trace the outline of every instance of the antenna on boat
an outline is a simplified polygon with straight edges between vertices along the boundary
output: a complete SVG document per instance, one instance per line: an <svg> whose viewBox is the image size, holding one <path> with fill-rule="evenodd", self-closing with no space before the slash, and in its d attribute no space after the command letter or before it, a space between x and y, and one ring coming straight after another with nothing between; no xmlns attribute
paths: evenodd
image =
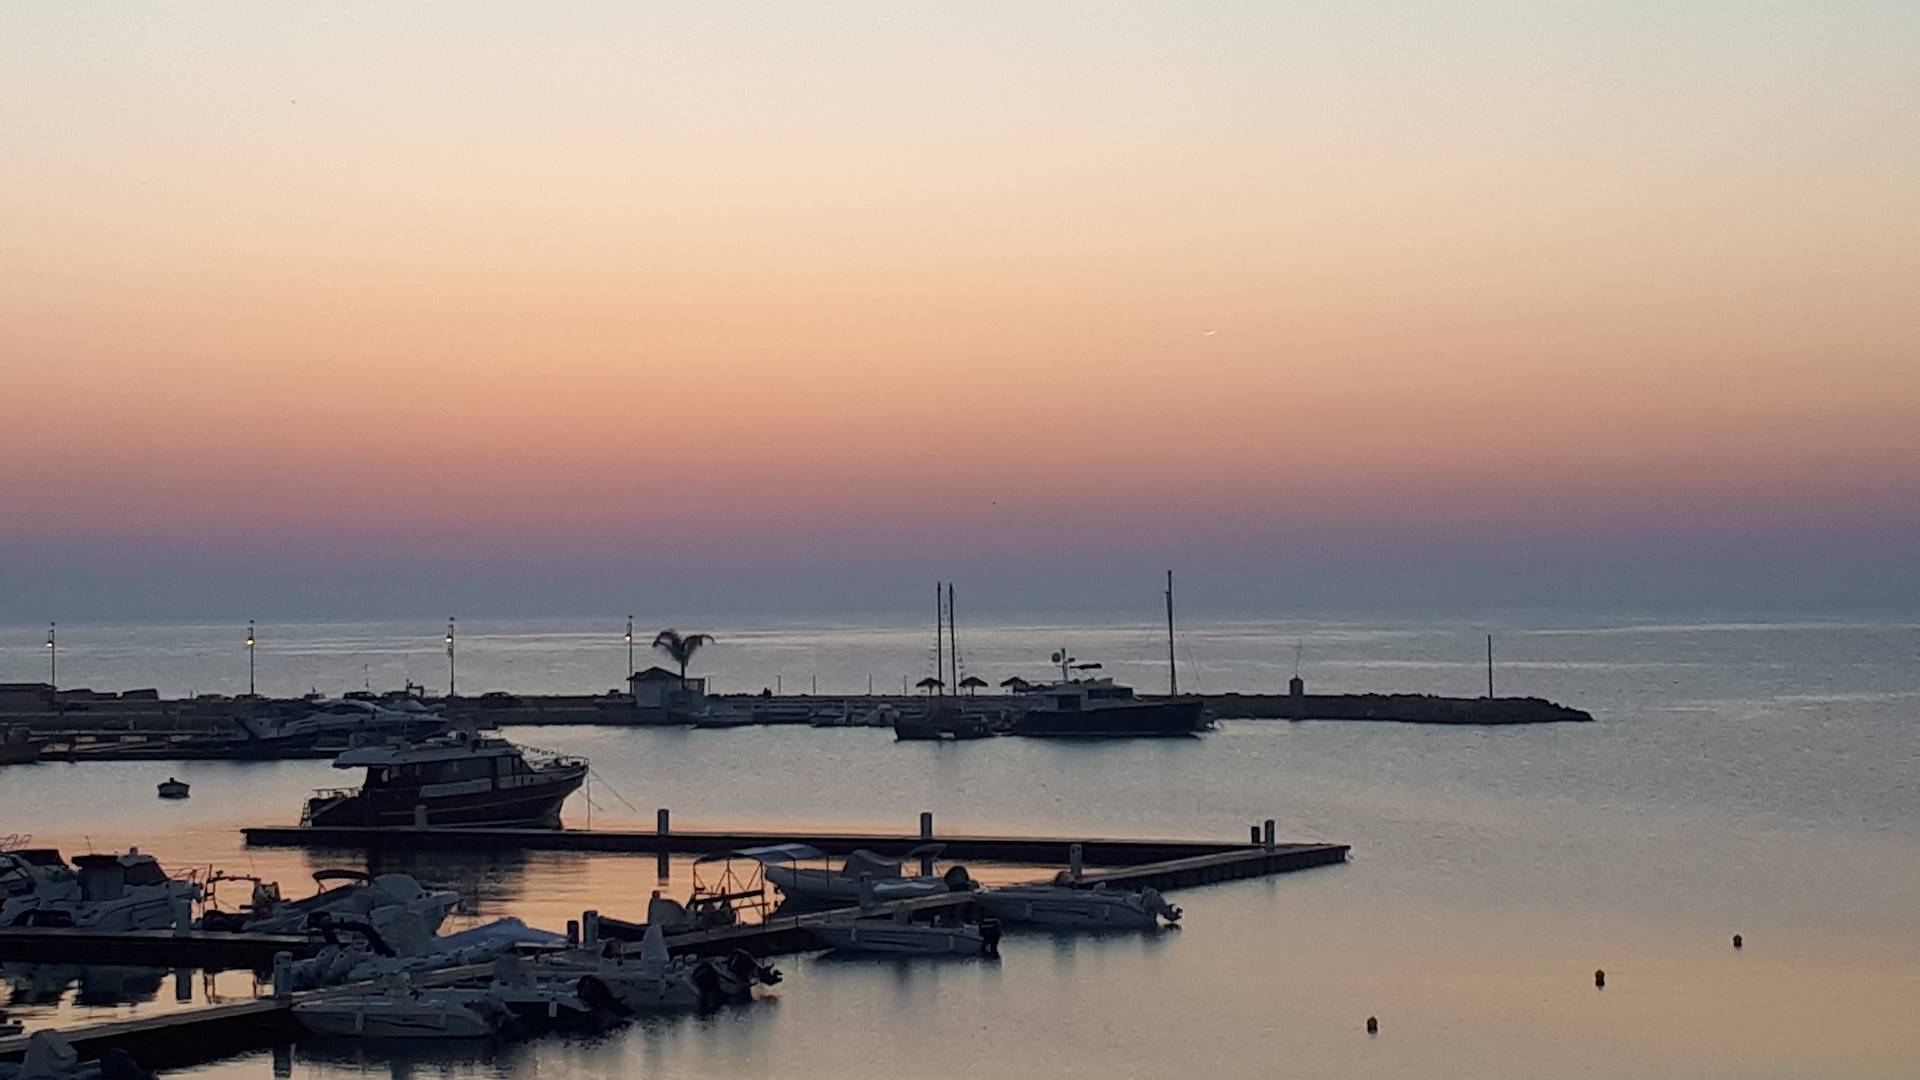
<svg viewBox="0 0 1920 1080"><path fill-rule="evenodd" d="M1167 573L1167 585L1165 594L1168 626L1167 649L1169 668L1169 696L1178 696L1177 677L1177 666L1175 655L1173 572L1169 569Z"/></svg>
<svg viewBox="0 0 1920 1080"><path fill-rule="evenodd" d="M1296 645L1296 660L1293 675L1297 680L1300 676L1301 662L1303 650L1303 640L1297 640Z"/></svg>

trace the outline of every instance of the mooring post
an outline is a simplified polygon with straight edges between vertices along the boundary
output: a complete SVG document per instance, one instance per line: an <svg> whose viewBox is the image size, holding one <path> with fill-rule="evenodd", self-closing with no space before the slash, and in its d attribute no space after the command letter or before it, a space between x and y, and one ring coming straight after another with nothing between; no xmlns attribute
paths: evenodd
<svg viewBox="0 0 1920 1080"><path fill-rule="evenodd" d="M275 998L284 1000L290 997L293 989L292 973L293 957L287 950L274 953L273 964L273 991Z"/></svg>
<svg viewBox="0 0 1920 1080"><path fill-rule="evenodd" d="M1262 842L1260 826L1256 824L1250 826L1250 843L1257 846Z"/></svg>
<svg viewBox="0 0 1920 1080"><path fill-rule="evenodd" d="M580 930L582 945L590 948L597 946L599 942L600 918L598 910L587 910L582 913Z"/></svg>
<svg viewBox="0 0 1920 1080"><path fill-rule="evenodd" d="M933 814L927 810L920 813L919 834L922 845L929 843L933 837ZM930 853L921 855L920 864L920 870L921 876L931 876L933 872L933 857Z"/></svg>
<svg viewBox="0 0 1920 1080"><path fill-rule="evenodd" d="M1276 847L1276 824L1275 819L1266 819L1263 825L1263 840L1264 848L1271 853Z"/></svg>
<svg viewBox="0 0 1920 1080"><path fill-rule="evenodd" d="M570 946L576 946L580 944L581 928L579 920L568 920L566 924L566 937Z"/></svg>
<svg viewBox="0 0 1920 1080"><path fill-rule="evenodd" d="M1083 876L1083 845L1079 843L1072 843L1069 848L1069 872L1071 879L1077 881Z"/></svg>
<svg viewBox="0 0 1920 1080"><path fill-rule="evenodd" d="M659 836L670 836L670 812L668 808L658 808L656 815L656 831Z"/></svg>
<svg viewBox="0 0 1920 1080"><path fill-rule="evenodd" d="M187 968L176 968L173 972L174 988L176 1001L180 1003L190 1003L192 999L192 970Z"/></svg>
<svg viewBox="0 0 1920 1080"><path fill-rule="evenodd" d="M423 804L416 804L413 810L413 828L424 829L428 827L428 814L427 807Z"/></svg>

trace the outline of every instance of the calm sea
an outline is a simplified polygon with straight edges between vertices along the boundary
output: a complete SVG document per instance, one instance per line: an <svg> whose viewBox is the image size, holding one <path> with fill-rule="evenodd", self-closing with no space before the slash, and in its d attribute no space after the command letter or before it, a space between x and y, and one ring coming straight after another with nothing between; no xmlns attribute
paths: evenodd
<svg viewBox="0 0 1920 1080"><path fill-rule="evenodd" d="M1499 692L1538 695L1591 710L1597 724L1485 730L1369 724L1237 722L1199 740L1072 745L1006 738L962 745L900 744L876 730L543 728L511 732L518 740L591 756L598 779L567 811L572 824L646 822L664 805L686 826L779 822L909 829L922 809L951 829L1235 838L1270 816L1284 838L1352 843L1349 866L1179 893L1187 924L1154 936L1012 936L998 962L853 962L791 957L774 999L709 1017L654 1021L597 1038L419 1049L307 1045L210 1064L175 1075L783 1077L1113 1076L1488 1077L1913 1077L1920 1055L1920 621L1879 619L1719 622L1510 615L1489 626L1371 617L1249 622L1189 619L1178 650L1183 689L1279 689L1297 662L1311 689L1484 692L1484 632L1495 632ZM71 850L139 845L176 867L209 864L276 877L297 893L313 869L353 862L349 853L244 850L237 826L294 820L304 791L338 779L325 762L45 765L0 771L0 834L23 831ZM738 619L701 627L720 639L694 666L725 690L892 690L931 671L930 628L898 624L807 625ZM554 927L588 907L638 917L659 876L653 859L506 853L486 859L428 856L401 867L470 892L476 919L511 913ZM445 683L444 623L261 626L257 676L263 693ZM245 690L243 627L61 626L60 683L181 693ZM462 692L606 690L627 673L622 619L511 622L462 619L457 674ZM1150 691L1165 687L1165 640L1152 622L1056 625L961 626L964 667L989 679L1046 674L1048 652L1063 647ZM8 967L4 994L27 1019L117 1016L251 991L249 977ZM0 682L45 677L44 627L0 630ZM152 785L172 774L195 785L186 803L157 802ZM683 894L689 867L675 863L666 886Z"/></svg>

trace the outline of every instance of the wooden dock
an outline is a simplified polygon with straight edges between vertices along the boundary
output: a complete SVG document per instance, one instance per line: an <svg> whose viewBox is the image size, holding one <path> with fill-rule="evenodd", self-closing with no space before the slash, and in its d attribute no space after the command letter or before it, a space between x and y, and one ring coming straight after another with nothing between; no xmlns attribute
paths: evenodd
<svg viewBox="0 0 1920 1080"><path fill-rule="evenodd" d="M276 953L286 951L298 958L308 955L313 945L308 935L253 934L195 930L182 933L171 930L108 932L71 928L8 928L0 928L0 960L76 964L107 964L152 967L191 967L207 969L246 968L268 970Z"/></svg>
<svg viewBox="0 0 1920 1080"><path fill-rule="evenodd" d="M1121 866L1245 850L1246 841L990 836L963 834L738 831L652 831L632 830L434 827L417 828L268 826L243 829L248 846L365 849L413 848L571 851L634 854L716 854L748 847L790 843L806 844L834 856L860 849L899 853L929 842L944 844L943 859L1065 865L1076 843L1088 865Z"/></svg>
<svg viewBox="0 0 1920 1080"><path fill-rule="evenodd" d="M1107 868L1081 872L1081 884L1174 890L1345 863L1350 847L1342 844L1223 843L1173 840L1079 840L1033 837L941 836L947 855L1020 863L1065 864L1074 845L1081 845L1084 863ZM570 830L356 829L247 829L248 843L314 846L376 847L399 843L420 846L518 846L544 849L640 853L714 852L761 844L799 842L840 854L858 847L901 850L926 842L923 837L885 834L660 833ZM291 1007L298 1000L365 991L365 983L165 1013L62 1031L85 1060L118 1046L133 1054L144 1067L176 1067L289 1041L299 1034ZM855 909L838 910L772 918L756 924L674 934L666 942L675 955L712 956L743 950L763 957L818 949L808 927L848 917ZM228 949L235 960L282 942L267 935L176 934L166 930L141 935L142 948L189 950L177 957L191 966L206 966L206 954L191 951ZM976 893L961 892L866 905L857 909L864 917L958 909L964 915L977 904ZM108 947L110 938L131 936L35 930L35 937L46 942L65 941L76 950ZM490 965L439 971L418 981L433 984L485 977ZM26 1037L0 1038L0 1061L17 1061L25 1051ZM285 938L286 950L299 955L307 940ZM58 958L76 963L76 952L65 952Z"/></svg>

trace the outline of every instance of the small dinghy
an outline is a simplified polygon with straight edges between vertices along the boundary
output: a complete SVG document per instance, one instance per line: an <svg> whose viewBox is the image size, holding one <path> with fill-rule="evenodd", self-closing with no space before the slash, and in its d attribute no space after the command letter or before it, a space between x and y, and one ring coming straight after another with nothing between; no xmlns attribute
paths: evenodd
<svg viewBox="0 0 1920 1080"><path fill-rule="evenodd" d="M996 956L1001 929L997 921L987 920L977 923L951 921L915 922L903 911L891 918L849 919L809 925L808 932L827 948L842 952L902 955Z"/></svg>
<svg viewBox="0 0 1920 1080"><path fill-rule="evenodd" d="M190 785L174 778L158 784L158 797L162 799L187 799L190 794Z"/></svg>
<svg viewBox="0 0 1920 1080"><path fill-rule="evenodd" d="M979 903L995 917L1007 923L1087 929L1155 929L1163 918L1169 923L1177 923L1182 916L1179 908L1167 902L1157 890L1149 888L1138 890L1111 889L1104 886L1079 888L1064 884L993 888L978 894Z"/></svg>
<svg viewBox="0 0 1920 1080"><path fill-rule="evenodd" d="M295 1019L315 1035L372 1038L411 1038L468 1039L489 1037L500 1032L513 1017L509 1009L485 990L416 988L402 975L373 992L362 995L348 995L298 1002L292 1009Z"/></svg>

